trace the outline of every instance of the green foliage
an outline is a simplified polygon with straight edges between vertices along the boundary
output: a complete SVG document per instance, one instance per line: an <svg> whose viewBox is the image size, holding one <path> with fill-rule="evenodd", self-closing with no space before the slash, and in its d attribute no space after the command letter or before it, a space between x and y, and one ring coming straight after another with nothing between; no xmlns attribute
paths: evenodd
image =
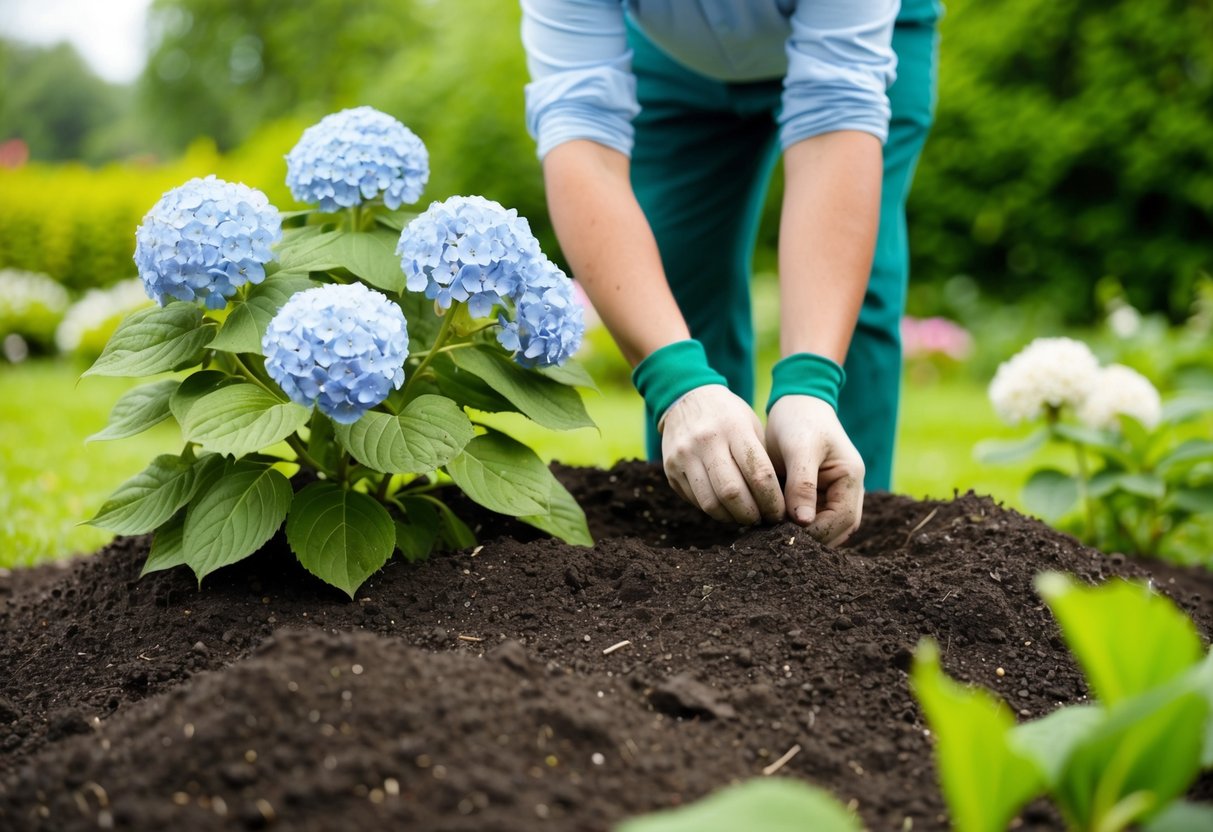
<svg viewBox="0 0 1213 832"><path fill-rule="evenodd" d="M145 573L186 564L199 578L257 552L285 523L287 542L306 570L350 595L397 550L408 560L424 559L434 548L470 545L475 537L434 491L452 483L474 501L575 544L592 544L583 511L531 448L481 421L472 407L490 401L499 412L516 414L543 426L573 430L593 426L573 385L589 381L583 370L569 366L543 373L522 368L509 359L491 331L500 325L494 308L475 321L464 303L453 299L447 311L407 288L395 246L401 232L365 229L398 224L400 212L389 215L375 201L336 216L310 211L292 212L274 264L260 285L245 284L222 311L177 301L136 311L119 326L86 376L135 377L171 371L188 374L134 388L118 401L99 439L130 437L172 418L186 443L180 454L164 454L115 492L90 523L127 535L156 531ZM400 355L405 383L350 423L332 421L325 411L291 402L266 371L262 339L281 306L296 293L320 284L353 281L385 289L379 300L405 308L409 356ZM439 380L464 373L452 396Z"/></svg>
<svg viewBox="0 0 1213 832"><path fill-rule="evenodd" d="M785 777L752 780L722 790L708 797L686 806L631 819L615 827L615 832L739 832L746 829L755 832L860 832L862 827L858 820L826 792Z"/></svg>
<svg viewBox="0 0 1213 832"><path fill-rule="evenodd" d="M1155 3L1031 0L953 0L943 21L938 116L919 169L910 203L913 271L920 280L971 274L986 291L1009 301L1030 294L1044 296L1074 319L1091 317L1091 276L1119 277L1138 308L1183 311L1199 273L1213 271L1213 257L1206 243L1213 229L1213 5L1170 0Z"/></svg>
<svg viewBox="0 0 1213 832"><path fill-rule="evenodd" d="M1170 602L1145 587L1117 581L1097 588L1080 587L1060 574L1040 575L1036 586L1060 623L1063 636L1100 700L1094 704L1064 708L1038 720L1014 727L1007 709L982 691L965 691L940 673L936 647L929 641L919 648L913 671L916 694L938 738L936 754L944 791L957 829L1002 829L1027 801L1044 792L1060 807L1069 828L1081 832L1116 832L1144 823L1146 830L1184 828L1178 824L1204 815L1199 809L1175 803L1213 755L1213 657L1206 656L1191 621Z"/></svg>
<svg viewBox="0 0 1213 832"><path fill-rule="evenodd" d="M1024 803L1038 793L1043 777L1036 764L1010 741L1014 719L1006 704L982 690L965 688L949 679L941 670L937 646L928 640L919 645L913 669L913 689L937 738L936 759L943 790L948 799L954 828L960 832L998 832L1005 829Z"/></svg>

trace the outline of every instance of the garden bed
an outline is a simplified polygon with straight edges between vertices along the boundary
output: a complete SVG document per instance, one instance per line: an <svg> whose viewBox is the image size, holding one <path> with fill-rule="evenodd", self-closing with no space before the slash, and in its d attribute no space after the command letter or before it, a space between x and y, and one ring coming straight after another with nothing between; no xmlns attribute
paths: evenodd
<svg viewBox="0 0 1213 832"><path fill-rule="evenodd" d="M657 468L626 462L609 471L561 468L557 473L585 508L598 545L588 550L537 537L531 528L479 513L481 547L413 566L396 559L362 587L353 603L304 572L278 537L262 555L208 577L201 591L185 568L138 579L149 539L121 539L95 556L0 577L0 829L214 829L220 815L237 827L465 830L604 829L624 817L691 801L729 782L757 776L798 745L778 773L817 783L853 805L871 829L943 829L943 802L934 783L930 741L906 680L912 649L924 634L938 639L949 674L996 689L1022 717L1035 717L1084 698L1085 687L1031 581L1042 569L1064 570L1091 582L1113 575L1150 578L1194 618L1206 638L1213 626L1213 576L1099 554L1040 524L971 494L943 503L869 494L863 528L844 549L828 551L791 524L740 531L704 520L670 493ZM1024 816L1024 828L1055 828L1057 818L1035 803Z"/></svg>

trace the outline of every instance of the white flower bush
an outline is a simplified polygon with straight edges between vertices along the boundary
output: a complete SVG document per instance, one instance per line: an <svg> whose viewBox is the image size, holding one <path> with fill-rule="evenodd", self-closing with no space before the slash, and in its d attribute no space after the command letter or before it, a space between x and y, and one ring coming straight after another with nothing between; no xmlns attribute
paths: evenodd
<svg viewBox="0 0 1213 832"><path fill-rule="evenodd" d="M107 288L88 290L81 299L69 307L55 331L55 343L58 350L65 354L97 355L124 318L130 313L151 305L141 280L136 278L119 282Z"/></svg>
<svg viewBox="0 0 1213 832"><path fill-rule="evenodd" d="M1050 410L1055 412L1065 406L1078 407L1094 389L1099 373L1099 361L1088 347L1074 338L1038 338L1024 349L999 367L989 389L989 398L1000 418L1012 425L1034 420Z"/></svg>
<svg viewBox="0 0 1213 832"><path fill-rule="evenodd" d="M1091 393L1077 406L1078 419L1085 425L1093 429L1112 430L1119 429L1119 416L1128 416L1135 419L1148 429L1156 428L1162 417L1161 397L1157 389L1145 376L1126 366L1114 364L1101 369Z"/></svg>

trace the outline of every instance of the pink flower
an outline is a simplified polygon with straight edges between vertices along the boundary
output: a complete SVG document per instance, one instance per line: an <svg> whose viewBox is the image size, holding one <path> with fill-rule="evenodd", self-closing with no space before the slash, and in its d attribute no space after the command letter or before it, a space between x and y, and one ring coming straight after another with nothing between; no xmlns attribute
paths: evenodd
<svg viewBox="0 0 1213 832"><path fill-rule="evenodd" d="M901 321L901 331L904 356L908 359L929 358L936 356L942 356L961 362L970 356L973 345L973 340L969 332L957 323L941 317L934 317L923 319L906 316Z"/></svg>

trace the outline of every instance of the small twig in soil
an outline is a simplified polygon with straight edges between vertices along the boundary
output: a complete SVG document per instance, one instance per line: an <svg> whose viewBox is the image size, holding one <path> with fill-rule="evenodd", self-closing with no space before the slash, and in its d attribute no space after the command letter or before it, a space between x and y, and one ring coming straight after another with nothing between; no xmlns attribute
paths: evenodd
<svg viewBox="0 0 1213 832"><path fill-rule="evenodd" d="M925 525L931 521L938 512L939 508L937 506L907 534L905 543L908 544L915 533L922 529Z"/></svg>
<svg viewBox="0 0 1213 832"><path fill-rule="evenodd" d="M464 635L459 635L456 639L469 642L482 642L483 638L479 637Z"/></svg>
<svg viewBox="0 0 1213 832"><path fill-rule="evenodd" d="M602 655L608 655L632 643L630 640L623 640L602 650Z"/></svg>
<svg viewBox="0 0 1213 832"><path fill-rule="evenodd" d="M784 755L769 765L762 769L763 776L770 776L777 772L802 750L800 744L794 744Z"/></svg>

